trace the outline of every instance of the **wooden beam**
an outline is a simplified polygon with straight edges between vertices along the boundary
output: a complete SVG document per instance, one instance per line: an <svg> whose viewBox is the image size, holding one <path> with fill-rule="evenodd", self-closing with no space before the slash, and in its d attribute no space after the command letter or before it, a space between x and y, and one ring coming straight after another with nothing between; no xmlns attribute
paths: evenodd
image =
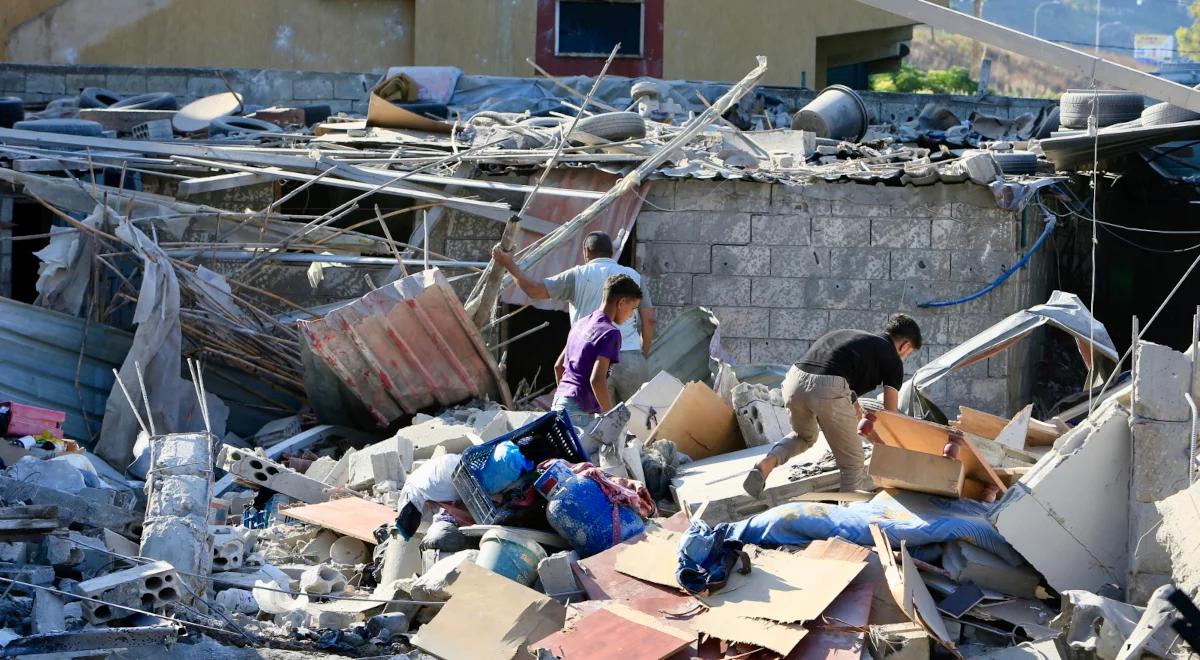
<svg viewBox="0 0 1200 660"><path fill-rule="evenodd" d="M1079 76L1097 80L1119 88L1135 92L1200 113L1200 92L1184 85L1064 46L922 0L857 0L863 4L936 28L964 36L1007 51L1033 58Z"/></svg>
<svg viewBox="0 0 1200 660"><path fill-rule="evenodd" d="M197 194L239 188L278 180L280 177L271 174L243 172L236 172L212 176L188 179L180 182L178 187L177 198L185 198Z"/></svg>

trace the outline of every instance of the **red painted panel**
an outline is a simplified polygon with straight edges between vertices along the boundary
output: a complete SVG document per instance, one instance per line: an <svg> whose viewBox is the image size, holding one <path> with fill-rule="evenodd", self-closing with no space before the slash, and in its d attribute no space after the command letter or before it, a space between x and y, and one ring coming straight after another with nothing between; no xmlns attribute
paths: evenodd
<svg viewBox="0 0 1200 660"><path fill-rule="evenodd" d="M556 0L538 0L535 57L537 64L553 75L563 76L572 75L598 75L603 66L606 57L560 57L555 54L556 24ZM609 69L609 75L629 77L662 77L664 0L644 0L644 12L643 56L639 58L615 58Z"/></svg>

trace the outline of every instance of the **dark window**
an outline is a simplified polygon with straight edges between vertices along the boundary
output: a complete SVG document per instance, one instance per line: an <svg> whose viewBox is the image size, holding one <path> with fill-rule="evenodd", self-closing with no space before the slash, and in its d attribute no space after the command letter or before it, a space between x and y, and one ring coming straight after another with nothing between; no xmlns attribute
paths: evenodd
<svg viewBox="0 0 1200 660"><path fill-rule="evenodd" d="M607 57L617 43L622 44L617 56L632 57L641 57L643 49L643 5L641 1L573 0L560 0L557 4L557 41L556 56L578 56Z"/></svg>

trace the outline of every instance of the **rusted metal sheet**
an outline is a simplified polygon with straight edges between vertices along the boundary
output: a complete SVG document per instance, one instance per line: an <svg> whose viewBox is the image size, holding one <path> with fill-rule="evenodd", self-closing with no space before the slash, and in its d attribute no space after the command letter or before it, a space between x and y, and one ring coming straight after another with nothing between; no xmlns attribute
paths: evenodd
<svg viewBox="0 0 1200 660"><path fill-rule="evenodd" d="M377 426L384 427L396 419L434 405L449 406L478 396L511 405L511 398L498 367L444 276L435 268L390 283L319 319L300 322L301 330L309 348L364 405Z"/></svg>

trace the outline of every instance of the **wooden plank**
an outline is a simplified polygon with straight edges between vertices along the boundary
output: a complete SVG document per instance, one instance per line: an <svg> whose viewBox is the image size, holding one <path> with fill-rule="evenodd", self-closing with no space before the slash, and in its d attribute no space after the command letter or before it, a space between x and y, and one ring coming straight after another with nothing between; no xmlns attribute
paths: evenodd
<svg viewBox="0 0 1200 660"><path fill-rule="evenodd" d="M960 447L958 459L963 463L966 477L962 493L963 497L980 500L989 485L994 486L1002 493L1008 489L987 461L981 457L971 441L956 429L895 413L880 410L875 412L875 431L883 442L889 445L940 456L945 446L952 438L957 440Z"/></svg>
<svg viewBox="0 0 1200 660"><path fill-rule="evenodd" d="M235 172L212 176L187 179L179 182L177 193L177 197L183 198L202 193L239 188L279 180L277 176L261 173Z"/></svg>
<svg viewBox="0 0 1200 660"><path fill-rule="evenodd" d="M995 441L1010 420L965 406L960 406L959 419L950 423L952 427ZM1025 440L1026 446L1048 446L1053 444L1061 434L1060 429L1053 424L1031 418Z"/></svg>
<svg viewBox="0 0 1200 660"><path fill-rule="evenodd" d="M964 465L956 459L880 444L873 446L868 472L878 486L884 488L896 488L957 498L961 496L965 474Z"/></svg>
<svg viewBox="0 0 1200 660"><path fill-rule="evenodd" d="M606 660L610 658L626 658L632 660L662 660L689 646L694 639L694 635L664 624L654 617L621 604L616 603L584 616L573 623L570 630L555 633L532 645L531 648L547 648L557 657L578 660Z"/></svg>
<svg viewBox="0 0 1200 660"><path fill-rule="evenodd" d="M279 513L286 517L316 525L370 544L376 544L373 531L381 525L392 523L396 518L396 513L393 508L353 496L315 504L280 509Z"/></svg>

